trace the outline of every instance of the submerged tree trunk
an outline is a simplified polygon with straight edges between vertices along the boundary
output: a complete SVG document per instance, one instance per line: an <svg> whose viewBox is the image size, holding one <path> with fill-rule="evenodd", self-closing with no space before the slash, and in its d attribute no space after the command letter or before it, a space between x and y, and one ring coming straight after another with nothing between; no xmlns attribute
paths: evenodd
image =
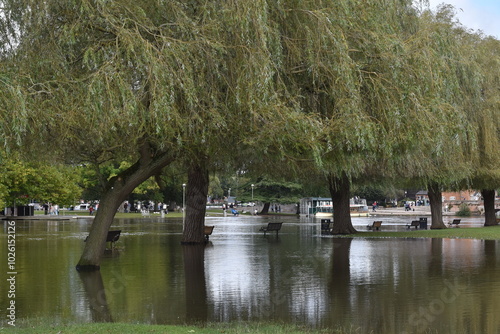
<svg viewBox="0 0 500 334"><path fill-rule="evenodd" d="M164 152L160 154L152 154L149 145L144 145L141 150L141 155L138 161L129 168L118 175L109 180L106 188L100 200L99 206L83 251L83 253L76 267L80 271L86 271L99 270L101 257L105 249L107 233L113 221L116 212L120 205L135 188L150 177L160 172L162 169L173 161L171 155Z"/></svg>
<svg viewBox="0 0 500 334"><path fill-rule="evenodd" d="M270 203L271 202L265 202L263 207L260 213L261 214L267 214L269 213Z"/></svg>
<svg viewBox="0 0 500 334"><path fill-rule="evenodd" d="M431 209L431 220L432 220L430 228L433 229L443 229L447 228L443 221L442 210L442 196L440 187L437 183L433 183L428 186L428 193Z"/></svg>
<svg viewBox="0 0 500 334"><path fill-rule="evenodd" d="M346 175L342 175L340 178L330 175L328 179L329 188L333 203L333 223L332 234L350 234L357 233L357 231L352 224L350 212L350 181Z"/></svg>
<svg viewBox="0 0 500 334"><path fill-rule="evenodd" d="M208 170L205 168L198 165L191 167L188 173L188 179L186 193L186 201L185 224L183 232L183 236L181 242L183 244L200 244L205 242L204 231L204 222L206 210L206 205L208 192L209 180Z"/></svg>
<svg viewBox="0 0 500 334"><path fill-rule="evenodd" d="M484 226L492 226L497 225L495 211L495 190L481 190L482 197L483 197L485 213L485 222Z"/></svg>

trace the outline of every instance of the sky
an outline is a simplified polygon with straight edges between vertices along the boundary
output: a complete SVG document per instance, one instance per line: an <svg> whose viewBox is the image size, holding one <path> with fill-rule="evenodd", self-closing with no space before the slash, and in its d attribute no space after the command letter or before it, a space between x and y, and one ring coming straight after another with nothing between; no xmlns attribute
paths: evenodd
<svg viewBox="0 0 500 334"><path fill-rule="evenodd" d="M500 0L429 0L430 6L431 9L435 9L439 4L444 3L451 4L456 8L459 21L465 26L474 30L482 30L484 34L493 36L500 40Z"/></svg>

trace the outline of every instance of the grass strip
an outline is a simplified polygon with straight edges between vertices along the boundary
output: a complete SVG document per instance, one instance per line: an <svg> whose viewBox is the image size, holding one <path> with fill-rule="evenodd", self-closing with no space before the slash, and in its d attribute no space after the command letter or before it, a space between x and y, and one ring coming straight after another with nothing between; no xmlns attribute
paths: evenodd
<svg viewBox="0 0 500 334"><path fill-rule="evenodd" d="M426 230L414 230L397 232L389 231L362 232L355 234L342 236L344 237L363 238L453 238L475 239L490 240L496 240L500 239L500 225L495 226L481 227L453 228Z"/></svg>
<svg viewBox="0 0 500 334"><path fill-rule="evenodd" d="M167 334L188 334L192 333L215 334L229 334L252 333L275 334L324 333L334 333L338 334L359 333L357 329L313 329L301 326L290 324L275 324L256 322L222 323L210 323L198 326L180 325L160 325L138 324L114 323L63 324L51 325L52 324L31 320L25 320L14 328L0 327L0 333L8 333L36 334L40 333L49 334L111 334L146 333L153 334L158 333Z"/></svg>

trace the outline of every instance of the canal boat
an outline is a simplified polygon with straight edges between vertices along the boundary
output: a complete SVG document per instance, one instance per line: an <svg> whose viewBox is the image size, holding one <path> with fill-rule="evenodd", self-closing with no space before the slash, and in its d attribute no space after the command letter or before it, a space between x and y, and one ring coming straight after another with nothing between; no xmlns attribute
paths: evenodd
<svg viewBox="0 0 500 334"><path fill-rule="evenodd" d="M366 205L358 204L351 204L350 207L350 213L351 217L368 217L369 215L369 210L367 206ZM319 218L328 217L332 217L333 215L333 208L330 204L325 206L320 206L316 207L316 211L314 215L314 216Z"/></svg>
<svg viewBox="0 0 500 334"><path fill-rule="evenodd" d="M309 197L307 198L302 198L300 201L300 214L309 217L333 217L333 203L331 198L321 197ZM369 210L367 204L366 199L362 199L358 197L350 198L350 208L351 216L356 217L365 217L369 216Z"/></svg>

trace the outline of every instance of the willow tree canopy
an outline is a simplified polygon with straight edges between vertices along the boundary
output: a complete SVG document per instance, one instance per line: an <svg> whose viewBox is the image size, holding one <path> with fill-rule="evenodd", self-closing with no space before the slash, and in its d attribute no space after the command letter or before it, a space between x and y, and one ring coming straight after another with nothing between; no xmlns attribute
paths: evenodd
<svg viewBox="0 0 500 334"><path fill-rule="evenodd" d="M191 159L200 155L218 154L221 160L227 150L244 141L245 136L257 136L263 126L272 127L275 121L281 124L294 119L293 104L284 103L282 97L283 86L276 74L276 53L279 36L271 31L273 27L268 18L269 9L266 1L237 2L173 1L58 1L5 1L3 26L11 26L11 34L3 37L16 45L3 59L10 82L4 82L3 94L5 127L2 136L5 144L39 144L81 160L104 161L113 157L133 155L146 140L156 149L178 151Z"/></svg>

